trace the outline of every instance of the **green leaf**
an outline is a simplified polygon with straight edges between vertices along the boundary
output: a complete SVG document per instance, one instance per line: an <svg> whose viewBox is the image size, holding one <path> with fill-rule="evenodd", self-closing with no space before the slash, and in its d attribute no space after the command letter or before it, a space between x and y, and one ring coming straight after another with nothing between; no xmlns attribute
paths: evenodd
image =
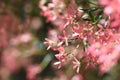
<svg viewBox="0 0 120 80"><path fill-rule="evenodd" d="M93 13L90 11L89 10L88 14L92 22L95 22L95 18Z"/></svg>
<svg viewBox="0 0 120 80"><path fill-rule="evenodd" d="M95 20L97 20L101 18L102 18L103 11L101 11L96 15Z"/></svg>
<svg viewBox="0 0 120 80"><path fill-rule="evenodd" d="M94 12L98 10L100 8L92 8L88 11L93 12Z"/></svg>

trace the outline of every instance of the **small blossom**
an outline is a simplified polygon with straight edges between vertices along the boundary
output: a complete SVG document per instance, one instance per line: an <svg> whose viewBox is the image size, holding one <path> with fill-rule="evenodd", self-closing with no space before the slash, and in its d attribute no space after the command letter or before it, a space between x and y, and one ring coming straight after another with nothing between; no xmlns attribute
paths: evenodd
<svg viewBox="0 0 120 80"><path fill-rule="evenodd" d="M47 38L44 39L47 40L43 43L49 46L48 47L47 50L48 50L52 47L56 45L56 42Z"/></svg>
<svg viewBox="0 0 120 80"><path fill-rule="evenodd" d="M62 63L59 61L57 62L55 62L54 65L58 65L58 69L60 69L62 67Z"/></svg>
<svg viewBox="0 0 120 80"><path fill-rule="evenodd" d="M74 60L73 62L72 60L73 66L74 64L73 69L76 69L76 72L79 73L80 67L80 63L74 56Z"/></svg>
<svg viewBox="0 0 120 80"><path fill-rule="evenodd" d="M64 29L63 34L63 36L60 36L59 34L58 38L62 40L60 41L59 45L61 45L64 41L65 43L65 45L68 46L68 40L70 37L70 35L66 36L66 31Z"/></svg>

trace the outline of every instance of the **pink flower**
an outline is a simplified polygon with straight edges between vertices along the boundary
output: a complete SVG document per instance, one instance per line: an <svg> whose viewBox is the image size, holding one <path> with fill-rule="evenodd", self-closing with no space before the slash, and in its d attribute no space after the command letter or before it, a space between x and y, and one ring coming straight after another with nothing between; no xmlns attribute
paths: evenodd
<svg viewBox="0 0 120 80"><path fill-rule="evenodd" d="M59 61L64 63L66 60L66 55L68 54L64 54L58 53L60 54L56 54L55 56Z"/></svg>
<svg viewBox="0 0 120 80"><path fill-rule="evenodd" d="M73 5L74 1L72 0L73 4L72 2L69 6L68 5L67 12L69 19L70 17L75 18L76 17L77 9L74 5L74 3Z"/></svg>
<svg viewBox="0 0 120 80"><path fill-rule="evenodd" d="M70 37L70 35L66 36L66 31L64 29L63 34L63 36L58 35L60 36L57 37L61 40L60 43L62 46L62 42L63 44L65 41L65 45L68 46L68 40Z"/></svg>
<svg viewBox="0 0 120 80"><path fill-rule="evenodd" d="M58 69L60 69L61 68L63 64L59 61L57 62L55 62L54 65L58 65Z"/></svg>
<svg viewBox="0 0 120 80"><path fill-rule="evenodd" d="M48 50L52 47L56 45L56 42L47 38L44 39L47 40L43 43L49 46L48 47L47 50Z"/></svg>
<svg viewBox="0 0 120 80"><path fill-rule="evenodd" d="M40 73L41 71L41 69L39 65L31 65L29 66L28 66L26 70L27 72L27 79L30 80L37 80L35 78L36 74Z"/></svg>
<svg viewBox="0 0 120 80"><path fill-rule="evenodd" d="M75 74L72 78L71 80L84 80L82 74Z"/></svg>
<svg viewBox="0 0 120 80"><path fill-rule="evenodd" d="M66 56L67 58L67 54L58 53L60 54L56 54L55 56L59 61L54 63L54 65L58 65L58 69L61 68L66 61L67 60Z"/></svg>
<svg viewBox="0 0 120 80"><path fill-rule="evenodd" d="M11 48L7 49L3 52L2 59L1 59L4 65L4 67L6 67L9 71L13 72L17 72L17 71L20 67L19 59L18 59L20 55L20 51L15 48Z"/></svg>
<svg viewBox="0 0 120 80"><path fill-rule="evenodd" d="M55 65L59 65L58 68L62 68L61 67L67 60L67 55L65 51L64 47L60 47L55 50L59 51L59 54L56 54L55 56L59 61L54 63Z"/></svg>
<svg viewBox="0 0 120 80"><path fill-rule="evenodd" d="M100 4L105 6L104 11L104 13L111 17L110 22L111 20L111 26L114 27L119 27L120 23L120 9L119 11L120 4L120 0L111 0L113 1L109 0L99 0L100 2Z"/></svg>
<svg viewBox="0 0 120 80"><path fill-rule="evenodd" d="M74 61L72 61L73 67L73 69L76 69L76 72L79 73L80 67L80 63L74 56Z"/></svg>

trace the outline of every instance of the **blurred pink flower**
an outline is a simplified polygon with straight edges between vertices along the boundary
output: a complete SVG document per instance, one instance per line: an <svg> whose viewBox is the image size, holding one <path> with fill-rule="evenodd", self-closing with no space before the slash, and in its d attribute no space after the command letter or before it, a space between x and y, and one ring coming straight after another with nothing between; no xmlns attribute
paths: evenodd
<svg viewBox="0 0 120 80"><path fill-rule="evenodd" d="M26 34L22 34L19 38L21 42L25 43L29 42L32 38L32 37L30 33L24 33Z"/></svg>
<svg viewBox="0 0 120 80"><path fill-rule="evenodd" d="M27 74L27 79L30 80L37 80L35 79L37 74L41 72L42 69L41 69L40 65L31 65L26 68Z"/></svg>
<svg viewBox="0 0 120 80"><path fill-rule="evenodd" d="M120 23L120 9L119 11L120 4L120 0L111 0L113 1L109 0L99 0L100 4L105 6L104 11L104 13L111 17L110 19L111 23L111 26L114 27L119 27ZM114 16L114 14L115 14L115 15Z"/></svg>
<svg viewBox="0 0 120 80"><path fill-rule="evenodd" d="M82 75L80 74L75 74L72 78L71 80L84 80Z"/></svg>
<svg viewBox="0 0 120 80"><path fill-rule="evenodd" d="M9 49L4 51L2 57L2 62L4 66L5 67L12 72L16 72L19 68L20 67L19 62L17 59L19 57L20 53L20 51L14 48L9 48Z"/></svg>

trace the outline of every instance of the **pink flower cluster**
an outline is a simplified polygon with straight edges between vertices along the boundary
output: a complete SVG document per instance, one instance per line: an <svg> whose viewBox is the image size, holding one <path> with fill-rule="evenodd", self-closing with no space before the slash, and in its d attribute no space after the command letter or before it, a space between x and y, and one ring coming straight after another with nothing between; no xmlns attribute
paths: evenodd
<svg viewBox="0 0 120 80"><path fill-rule="evenodd" d="M120 27L120 9L119 11L120 5L120 0L99 0L101 5L104 5L105 7L104 11L106 14L110 16L111 26L114 27Z"/></svg>
<svg viewBox="0 0 120 80"><path fill-rule="evenodd" d="M107 21L104 22L104 24L100 24L99 21L101 20L101 17L97 24L92 21L87 21L82 20L83 16L87 13L81 10L83 9L82 6L80 11L79 7L81 7L75 4L74 0L73 0L69 3L67 4L66 5L64 1L60 0L52 0L52 3L48 3L48 6L43 5L42 6L40 2L40 7L42 10L42 15L46 17L47 17L47 21L51 21L52 23L56 23L56 19L61 22L62 21L64 25L62 27L62 31L58 29L58 25L56 29L55 27L56 33L57 31L59 32L54 35L50 36L47 36L50 38L46 38L44 44L48 45L48 48L46 49L52 49L59 52L58 54L55 54L55 56L58 60L59 61L54 63L57 64L59 68L67 63L72 62L73 68L74 70L75 68L77 72L79 72L81 64L85 62L86 63L86 67L94 67L98 65L99 67L100 72L103 73L109 71L112 67L116 65L120 57L120 28L119 30L120 22L120 12L119 8L120 2L119 0L111 0L113 1L107 0L99 0L100 4L105 6L103 15L102 19L104 19L107 17L109 17ZM63 10L62 15L58 15L58 11L59 9L56 10L55 8L59 6L61 6L64 4L65 7L58 7ZM89 13L89 11L87 15L90 15L91 18L91 13ZM56 5L58 4L56 3L62 3L60 4ZM55 36L54 38L53 40L53 36ZM54 14L51 13L53 12ZM51 16L52 14L52 18Z"/></svg>

